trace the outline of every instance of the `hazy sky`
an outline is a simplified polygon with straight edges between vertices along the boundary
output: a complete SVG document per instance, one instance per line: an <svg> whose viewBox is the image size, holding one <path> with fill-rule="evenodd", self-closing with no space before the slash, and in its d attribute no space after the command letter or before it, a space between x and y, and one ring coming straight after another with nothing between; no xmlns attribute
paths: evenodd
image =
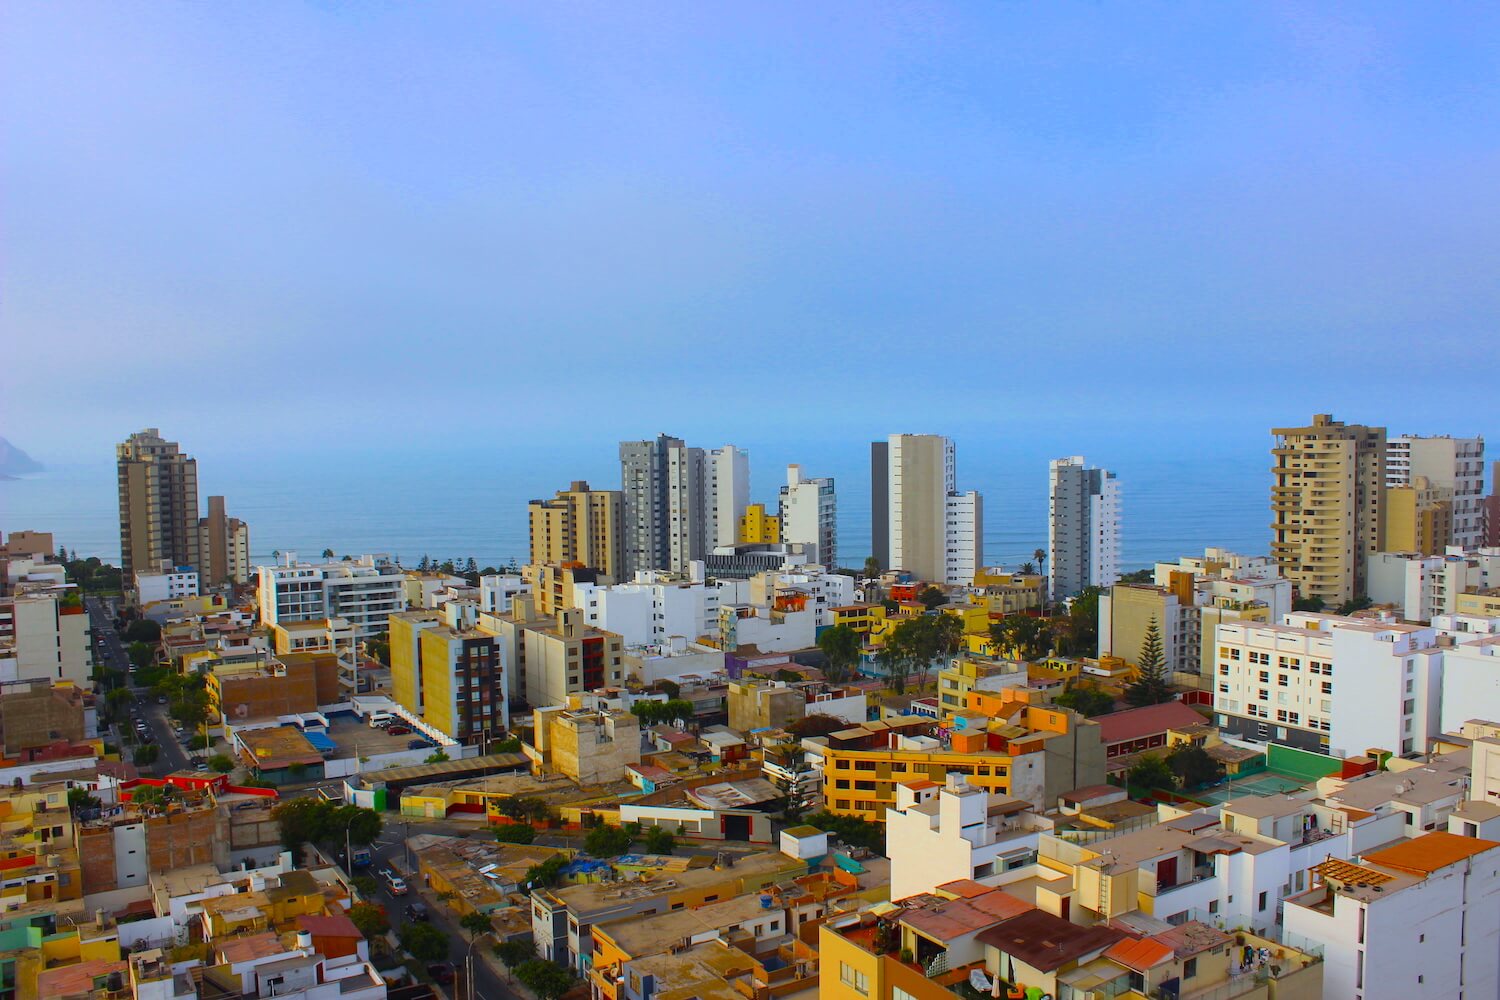
<svg viewBox="0 0 1500 1000"><path fill-rule="evenodd" d="M200 452L266 446L415 449L434 440L599 442L669 431L709 444L742 436L862 437L906 429L974 436L1043 433L1084 447L1110 433L1256 434L1321 410L1403 431L1473 433L1495 429L1500 306L1500 9L1493 5L851 4L27 3L3 5L0 433L44 460L106 455L128 430L155 424Z"/></svg>

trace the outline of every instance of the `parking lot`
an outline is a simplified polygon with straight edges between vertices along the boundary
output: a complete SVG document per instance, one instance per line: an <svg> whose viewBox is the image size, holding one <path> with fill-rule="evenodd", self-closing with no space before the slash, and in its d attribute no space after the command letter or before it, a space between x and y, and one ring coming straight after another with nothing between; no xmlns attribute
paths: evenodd
<svg viewBox="0 0 1500 1000"><path fill-rule="evenodd" d="M416 730L406 734L393 735L382 729L369 726L361 719L351 713L337 713L328 716L330 724L328 734L336 745L336 749L327 755L331 759L343 759L359 756L369 756L405 750L413 740L426 737Z"/></svg>

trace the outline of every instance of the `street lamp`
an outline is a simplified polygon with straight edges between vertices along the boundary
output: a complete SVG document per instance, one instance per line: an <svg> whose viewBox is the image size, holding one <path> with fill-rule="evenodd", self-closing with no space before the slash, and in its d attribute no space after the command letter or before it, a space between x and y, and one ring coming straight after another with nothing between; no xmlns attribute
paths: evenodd
<svg viewBox="0 0 1500 1000"><path fill-rule="evenodd" d="M469 1000L475 1000L477 994L473 972L473 950L481 937L488 937L490 932L485 932L482 934L473 936L466 954L465 965L465 973Z"/></svg>

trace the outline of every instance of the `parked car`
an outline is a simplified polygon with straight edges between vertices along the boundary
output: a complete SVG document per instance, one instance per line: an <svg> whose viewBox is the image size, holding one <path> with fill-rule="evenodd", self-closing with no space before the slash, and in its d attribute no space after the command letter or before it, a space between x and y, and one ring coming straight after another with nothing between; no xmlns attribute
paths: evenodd
<svg viewBox="0 0 1500 1000"><path fill-rule="evenodd" d="M393 725L386 730L388 734L394 736L409 735L412 731L409 727L401 725Z"/></svg>
<svg viewBox="0 0 1500 1000"><path fill-rule="evenodd" d="M381 871L381 877L387 884L388 888L392 895L398 896L405 895L407 891L407 886L404 880L391 869L387 868Z"/></svg>
<svg viewBox="0 0 1500 1000"><path fill-rule="evenodd" d="M411 750L423 749L432 745L428 740L420 738L408 741L408 749Z"/></svg>
<svg viewBox="0 0 1500 1000"><path fill-rule="evenodd" d="M453 982L455 978L455 969L451 963L435 963L427 966L428 975L436 982L442 984L448 984Z"/></svg>
<svg viewBox="0 0 1500 1000"><path fill-rule="evenodd" d="M407 905L406 910L406 916L408 920L416 922L425 922L429 920L430 916L429 911L423 902L414 902Z"/></svg>

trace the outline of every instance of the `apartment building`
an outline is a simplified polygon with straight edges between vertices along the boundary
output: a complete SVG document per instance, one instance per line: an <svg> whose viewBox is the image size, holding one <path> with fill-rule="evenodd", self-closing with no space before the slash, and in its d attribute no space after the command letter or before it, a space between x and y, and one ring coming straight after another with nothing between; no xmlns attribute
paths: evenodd
<svg viewBox="0 0 1500 1000"><path fill-rule="evenodd" d="M811 563L829 567L837 566L837 503L834 477L806 478L799 464L790 464L787 468L787 483L780 488L779 509L782 541L803 545Z"/></svg>
<svg viewBox="0 0 1500 1000"><path fill-rule="evenodd" d="M84 688L92 687L93 660L90 617L76 595L44 589L0 599L0 661L7 681L67 681Z"/></svg>
<svg viewBox="0 0 1500 1000"><path fill-rule="evenodd" d="M942 783L920 778L897 785L897 799L886 815L886 852L892 863L891 898L902 899L960 880L989 878L1036 863L1039 834L1052 829L1052 823L1042 817L1040 809L1026 802L1002 796L969 783L963 774L948 774Z"/></svg>
<svg viewBox="0 0 1500 1000"><path fill-rule="evenodd" d="M386 631L389 615L405 609L406 573L382 556L363 556L356 560L315 564L296 561L296 553L285 553L281 564L259 567L258 603L262 622L271 624L343 617L352 625L358 638L367 639Z"/></svg>
<svg viewBox="0 0 1500 1000"><path fill-rule="evenodd" d="M243 585L251 580L249 528L244 521L226 515L224 496L209 496L206 500L207 516L199 520L199 545L200 561L197 567L203 586L210 589L227 584Z"/></svg>
<svg viewBox="0 0 1500 1000"><path fill-rule="evenodd" d="M1319 598L1334 607L1366 593L1368 554L1384 550L1382 504L1386 481L1386 428L1343 424L1327 414L1315 414L1310 426L1274 428L1271 506L1273 514L1271 556L1304 598Z"/></svg>
<svg viewBox="0 0 1500 1000"><path fill-rule="evenodd" d="M494 574L480 577L479 610L486 613L503 614L510 612L514 598L530 590L530 586L520 574Z"/></svg>
<svg viewBox="0 0 1500 1000"><path fill-rule="evenodd" d="M1451 505L1447 536L1439 540L1431 551L1441 551L1444 545L1453 545L1474 548L1484 544L1483 534L1485 526L1483 497L1484 461L1484 441L1482 437L1458 438L1447 436L1400 436L1389 438L1386 445L1386 485L1389 490L1418 486L1418 480L1425 480L1425 487L1442 495ZM1406 542L1394 543L1388 539L1385 548L1402 549L1409 547Z"/></svg>
<svg viewBox="0 0 1500 1000"><path fill-rule="evenodd" d="M1214 707L1219 728L1254 742L1275 742L1336 756L1359 755L1376 748L1402 755L1424 752L1429 739L1440 734L1442 652L1434 629L1401 623L1309 613L1292 613L1281 623L1227 623L1217 626Z"/></svg>
<svg viewBox="0 0 1500 1000"><path fill-rule="evenodd" d="M532 761L534 774L560 774L581 786L594 786L625 780L627 767L639 764L641 759L640 721L630 711L601 708L583 708L579 697L573 694L565 705L534 709L532 713L530 740L523 743L523 751Z"/></svg>
<svg viewBox="0 0 1500 1000"><path fill-rule="evenodd" d="M1453 534L1453 494L1451 489L1432 486L1425 476L1414 476L1410 484L1386 487L1382 503L1382 545L1389 551L1408 551L1428 555L1444 552Z"/></svg>
<svg viewBox="0 0 1500 1000"><path fill-rule="evenodd" d="M849 605L856 597L855 581L853 577L831 572L820 566L812 565L761 572L750 578L748 590L749 603L761 607L773 606L779 597L797 596L805 598L806 608L812 612L814 624L817 629L833 624L831 608ZM727 586L721 585L721 590L727 590ZM735 594L744 592L736 589Z"/></svg>
<svg viewBox="0 0 1500 1000"><path fill-rule="evenodd" d="M872 446L872 483L878 483L873 501L884 508L873 513L875 554L884 568L903 569L920 579L967 586L983 563L983 497L972 491L961 493L956 489L954 444L949 438L935 435L896 434Z"/></svg>
<svg viewBox="0 0 1500 1000"><path fill-rule="evenodd" d="M1500 550L1484 549L1466 553L1456 547L1451 547L1444 552L1428 556L1416 551L1377 552L1370 556L1368 595L1376 605L1391 605L1402 618L1412 621L1427 622L1438 616L1456 614L1465 595L1481 593L1500 584Z"/></svg>
<svg viewBox="0 0 1500 1000"><path fill-rule="evenodd" d="M399 704L420 717L424 712L424 683L421 639L423 632L445 626L442 612L432 609L421 609L395 613L388 618L388 637L391 672L392 697Z"/></svg>
<svg viewBox="0 0 1500 1000"><path fill-rule="evenodd" d="M418 625L416 640L420 660L421 716L428 724L460 743L471 742L482 736L499 736L509 729L509 712L502 643L493 635L482 629L456 629L444 624ZM412 685L411 678L403 680L402 691ZM393 690L397 686L393 659ZM398 702L412 708L398 697Z"/></svg>
<svg viewBox="0 0 1500 1000"><path fill-rule="evenodd" d="M1387 847L1366 851L1353 861L1331 860L1316 867L1313 887L1285 901L1285 935L1294 940L1314 942L1323 948L1325 995L1368 1000L1427 998L1434 1000L1469 1000L1500 995L1500 843L1436 831Z"/></svg>
<svg viewBox="0 0 1500 1000"><path fill-rule="evenodd" d="M738 528L734 545L745 544L759 545L766 544L780 544L782 536L781 523L779 517L768 512L764 504L749 504L738 520Z"/></svg>
<svg viewBox="0 0 1500 1000"><path fill-rule="evenodd" d="M151 874L214 862L216 851L222 852L228 840L227 821L206 791L183 793L168 802L143 805L128 802L98 818L74 824L83 891L87 894L147 885Z"/></svg>
<svg viewBox="0 0 1500 1000"><path fill-rule="evenodd" d="M198 498L196 460L181 452L177 443L164 440L156 427L134 433L116 447L122 569L124 579L132 580L137 571L162 563L197 567L200 560Z"/></svg>
<svg viewBox="0 0 1500 1000"><path fill-rule="evenodd" d="M707 524L704 552L720 546L732 546L740 542L741 521L749 505L749 454L731 444L708 452L705 459ZM773 542L780 541L779 537L765 540Z"/></svg>
<svg viewBox="0 0 1500 1000"><path fill-rule="evenodd" d="M650 571L637 574L635 581L590 590L579 605L589 625L618 635L627 647L666 644L674 635L692 641L717 632L720 588L700 579L684 579L672 574Z"/></svg>
<svg viewBox="0 0 1500 1000"><path fill-rule="evenodd" d="M136 603L143 607L154 602L199 597L200 575L192 566L180 566L139 570L135 576Z"/></svg>
<svg viewBox="0 0 1500 1000"><path fill-rule="evenodd" d="M1119 486L1115 474L1104 469L1087 467L1083 455L1053 460L1049 466L1049 522L1047 570L1049 595L1052 600L1065 600L1089 586L1110 587L1119 576L1121 506Z"/></svg>
<svg viewBox="0 0 1500 1000"><path fill-rule="evenodd" d="M586 481L573 481L567 490L560 490L551 500L532 500L528 505L530 540L530 563L535 564L576 564L593 569L609 580L625 579L623 547L625 503L621 490L593 490Z"/></svg>
<svg viewBox="0 0 1500 1000"><path fill-rule="evenodd" d="M523 624L512 630L511 640L517 645L520 662L524 663L525 700L531 707L542 707L566 703L567 695L621 684L624 680L622 658L625 643L619 635L589 626L581 609L565 609L552 618Z"/></svg>

